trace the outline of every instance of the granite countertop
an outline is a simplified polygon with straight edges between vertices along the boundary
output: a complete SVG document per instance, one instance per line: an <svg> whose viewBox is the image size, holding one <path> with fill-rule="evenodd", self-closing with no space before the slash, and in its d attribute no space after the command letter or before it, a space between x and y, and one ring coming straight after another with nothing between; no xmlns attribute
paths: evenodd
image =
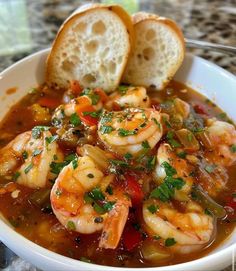
<svg viewBox="0 0 236 271"><path fill-rule="evenodd" d="M56 34L59 27L66 17L74 10L83 3L94 2L92 1L68 0L0 0L0 72L15 62L32 53L50 46ZM109 0L101 0L95 2L115 2L124 4L127 9L131 12L136 12L140 10L157 13L161 15L174 19L181 27L186 37L196 39L228 45L236 46L236 4L235 0L145 0L119 0L115 1ZM188 49L186 50L211 61L224 68L234 74L236 74L236 55L232 56L214 52L196 49ZM6 269L0 269L0 270L23 271L32 271L37 269L14 255L12 255L12 260L10 266ZM226 271L234 269L230 267Z"/></svg>

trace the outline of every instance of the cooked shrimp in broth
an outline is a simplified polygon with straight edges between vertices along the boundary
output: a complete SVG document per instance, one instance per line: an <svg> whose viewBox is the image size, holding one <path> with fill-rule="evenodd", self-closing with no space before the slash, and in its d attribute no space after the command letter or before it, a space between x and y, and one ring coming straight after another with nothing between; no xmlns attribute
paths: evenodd
<svg viewBox="0 0 236 271"><path fill-rule="evenodd" d="M52 89L44 84L13 107L3 120L0 127L0 211L16 231L38 244L59 254L79 260L102 265L121 267L155 267L176 264L201 258L209 253L223 242L234 230L236 218L236 181L236 135L235 126L225 113L192 89L173 81L162 91L157 91L152 87L121 85L111 93L107 93L101 88L83 88L78 81L72 80L68 89Z"/></svg>
<svg viewBox="0 0 236 271"><path fill-rule="evenodd" d="M101 186L104 179L110 179L109 185L111 185L114 178L112 175L105 176L103 172L98 168L93 160L88 156L82 156L84 157L79 157L72 161L68 166L64 167L62 171L57 178L51 192L51 202L54 213L58 219L67 229L76 231L85 234L90 234L98 231L102 231L99 247L116 249L124 228L128 215L130 205L130 200L124 192L114 189L112 195L102 191Z"/></svg>

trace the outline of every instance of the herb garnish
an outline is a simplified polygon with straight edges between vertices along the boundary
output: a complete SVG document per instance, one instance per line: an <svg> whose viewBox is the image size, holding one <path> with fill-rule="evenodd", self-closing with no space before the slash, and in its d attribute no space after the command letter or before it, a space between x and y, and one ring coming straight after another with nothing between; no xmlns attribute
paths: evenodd
<svg viewBox="0 0 236 271"><path fill-rule="evenodd" d="M158 206L151 204L153 205L149 205L147 208L152 214L156 213L157 209L158 211Z"/></svg>
<svg viewBox="0 0 236 271"><path fill-rule="evenodd" d="M70 123L75 127L80 125L81 123L81 121L79 117L76 113L73 113L70 117Z"/></svg>
<svg viewBox="0 0 236 271"><path fill-rule="evenodd" d="M153 190L150 195L151 198L155 198L159 199L164 202L168 201L172 198L174 197L175 191L176 189L179 190L185 185L185 181L181 178L174 178L173 175L175 175L177 173L175 169L167 162L164 162L160 165L165 168L166 176L164 179L163 183Z"/></svg>
<svg viewBox="0 0 236 271"><path fill-rule="evenodd" d="M137 134L137 131L135 130L128 130L121 128L119 128L118 131L118 135L122 137L127 137L125 136L133 135Z"/></svg>
<svg viewBox="0 0 236 271"><path fill-rule="evenodd" d="M107 126L105 125L100 127L101 134L109 134L115 129L111 126Z"/></svg>
<svg viewBox="0 0 236 271"><path fill-rule="evenodd" d="M174 238L167 238L165 241L165 246L168 247L172 246L176 244L176 242Z"/></svg>
<svg viewBox="0 0 236 271"><path fill-rule="evenodd" d="M31 162L24 170L25 174L26 174L33 168L33 164Z"/></svg>
<svg viewBox="0 0 236 271"><path fill-rule="evenodd" d="M41 132L46 131L47 131L51 128L47 126L35 126L32 130L32 136L34 139L38 139L41 135Z"/></svg>
<svg viewBox="0 0 236 271"><path fill-rule="evenodd" d="M181 147L181 144L177 141L174 139L174 132L170 131L169 130L166 136L168 142L171 146L172 147L174 148Z"/></svg>

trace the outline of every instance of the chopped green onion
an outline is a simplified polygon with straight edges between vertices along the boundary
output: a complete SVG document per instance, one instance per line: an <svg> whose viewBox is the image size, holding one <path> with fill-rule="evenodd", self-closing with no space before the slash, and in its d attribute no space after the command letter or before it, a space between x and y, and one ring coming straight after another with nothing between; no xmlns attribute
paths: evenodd
<svg viewBox="0 0 236 271"><path fill-rule="evenodd" d="M67 229L73 231L77 230L76 229L75 225L73 221L68 221L67 225Z"/></svg>
<svg viewBox="0 0 236 271"><path fill-rule="evenodd" d="M31 162L24 170L25 174L26 174L33 168L33 164Z"/></svg>
<svg viewBox="0 0 236 271"><path fill-rule="evenodd" d="M152 214L156 213L157 209L158 211L158 206L151 204L153 205L149 205L147 208Z"/></svg>
<svg viewBox="0 0 236 271"><path fill-rule="evenodd" d="M122 137L127 137L125 136L133 135L137 134L137 131L135 130L128 130L121 128L119 128L118 131L118 135Z"/></svg>
<svg viewBox="0 0 236 271"><path fill-rule="evenodd" d="M165 246L168 247L172 246L176 244L176 242L174 238L167 238L165 241Z"/></svg>
<svg viewBox="0 0 236 271"><path fill-rule="evenodd" d="M111 126L104 126L106 125L102 126L101 125L101 129L100 127L101 134L109 134L115 129Z"/></svg>

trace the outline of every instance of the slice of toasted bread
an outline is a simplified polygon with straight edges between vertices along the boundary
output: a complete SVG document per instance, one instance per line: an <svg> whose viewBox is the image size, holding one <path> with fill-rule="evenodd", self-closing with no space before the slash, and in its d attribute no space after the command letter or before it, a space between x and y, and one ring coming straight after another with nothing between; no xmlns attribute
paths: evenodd
<svg viewBox="0 0 236 271"><path fill-rule="evenodd" d="M176 24L176 23L169 19L152 14L148 14L143 12L140 12L132 16L136 38L133 51L129 59L123 78L123 82L135 85L141 85L146 87L153 86L159 90L163 89L165 86L172 78L182 63L185 51L185 47L183 34Z"/></svg>
<svg viewBox="0 0 236 271"><path fill-rule="evenodd" d="M126 65L131 49L131 45L133 42L133 25L130 17L120 6L114 5L100 5L96 4L83 7L65 21L59 31L53 44L51 52L47 60L46 77L46 81L48 85L60 88L68 88L70 80L78 80L82 86L91 88L100 87L109 92L117 88Z"/></svg>

